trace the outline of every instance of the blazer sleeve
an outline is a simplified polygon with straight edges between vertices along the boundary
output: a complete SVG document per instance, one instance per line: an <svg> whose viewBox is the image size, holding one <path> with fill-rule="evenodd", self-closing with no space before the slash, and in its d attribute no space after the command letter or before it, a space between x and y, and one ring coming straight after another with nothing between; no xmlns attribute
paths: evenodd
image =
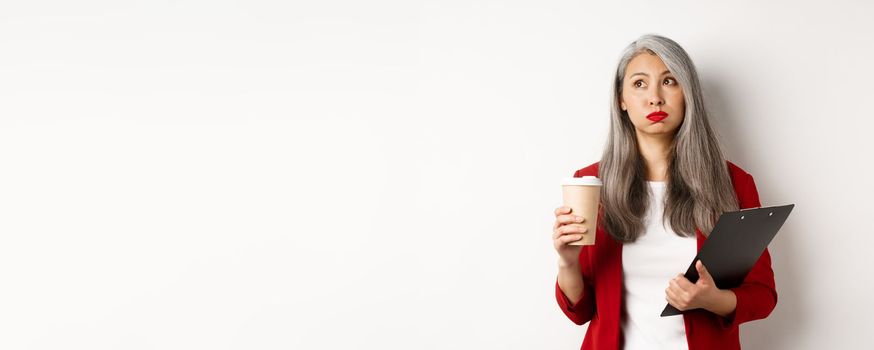
<svg viewBox="0 0 874 350"><path fill-rule="evenodd" d="M582 262L584 260L588 262L588 247L582 247L580 257L581 263L580 265L584 283L584 288L581 299L575 304L561 290L556 277L555 292L556 297L559 306L565 315L573 322L578 325L582 325L591 320L595 312L595 302L594 289L592 283L591 274L584 273L583 271L589 269L587 264L585 268ZM580 296L574 296L575 299Z"/></svg>
<svg viewBox="0 0 874 350"><path fill-rule="evenodd" d="M721 318L721 326L727 330L738 326L742 323L767 317L775 307L777 302L777 295L773 271L771 267L771 259L767 247L741 285L730 289L736 296L737 301L735 311L727 316ZM745 184L741 186L738 199L741 209L761 207L759 197L753 177L747 173Z"/></svg>
<svg viewBox="0 0 874 350"><path fill-rule="evenodd" d="M592 246L583 246L580 251L579 259L580 271L583 279L584 287L581 300L573 304L569 297L561 290L556 277L555 290L555 294L559 307L568 318L577 325L582 325L591 320L595 312L595 292L593 287L593 283L590 253L590 249L595 248ZM585 175L579 170L574 173L574 177L580 177ZM570 296L575 299L580 296Z"/></svg>

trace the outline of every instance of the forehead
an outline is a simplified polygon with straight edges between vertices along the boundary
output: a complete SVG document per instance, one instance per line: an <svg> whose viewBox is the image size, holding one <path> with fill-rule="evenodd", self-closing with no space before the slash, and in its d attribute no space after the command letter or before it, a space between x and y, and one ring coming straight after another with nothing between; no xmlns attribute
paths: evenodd
<svg viewBox="0 0 874 350"><path fill-rule="evenodd" d="M661 73L668 70L663 61L656 55L650 54L645 52L638 55L631 60L626 67L625 76L627 77L635 73L641 72L653 76L661 75Z"/></svg>

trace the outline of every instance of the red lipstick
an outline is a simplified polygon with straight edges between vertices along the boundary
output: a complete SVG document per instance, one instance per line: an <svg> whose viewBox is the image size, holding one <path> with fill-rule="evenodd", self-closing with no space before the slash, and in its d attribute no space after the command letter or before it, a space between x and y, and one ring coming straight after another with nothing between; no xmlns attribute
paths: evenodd
<svg viewBox="0 0 874 350"><path fill-rule="evenodd" d="M668 117L668 113L661 111L657 111L649 114L646 118L654 122L658 122Z"/></svg>

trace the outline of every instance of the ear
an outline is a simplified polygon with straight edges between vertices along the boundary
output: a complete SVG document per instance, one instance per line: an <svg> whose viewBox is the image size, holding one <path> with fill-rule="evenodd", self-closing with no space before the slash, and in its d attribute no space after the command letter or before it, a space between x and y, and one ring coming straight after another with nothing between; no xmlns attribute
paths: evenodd
<svg viewBox="0 0 874 350"><path fill-rule="evenodd" d="M627 109L626 105L625 105L624 101L621 100L620 103L621 109L622 111L626 111Z"/></svg>

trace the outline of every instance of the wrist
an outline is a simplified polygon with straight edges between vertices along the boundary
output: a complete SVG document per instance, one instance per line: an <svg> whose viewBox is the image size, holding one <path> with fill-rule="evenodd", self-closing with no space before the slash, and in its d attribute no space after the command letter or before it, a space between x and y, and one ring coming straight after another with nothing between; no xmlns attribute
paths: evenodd
<svg viewBox="0 0 874 350"><path fill-rule="evenodd" d="M719 289L717 293L715 298L711 302L706 309L711 312L720 316L724 317L729 315L735 310L736 306L736 296L732 290L728 289L723 290Z"/></svg>
<svg viewBox="0 0 874 350"><path fill-rule="evenodd" d="M579 269L579 262L577 261L569 262L562 260L564 259L559 259L558 262L558 267L561 269Z"/></svg>

